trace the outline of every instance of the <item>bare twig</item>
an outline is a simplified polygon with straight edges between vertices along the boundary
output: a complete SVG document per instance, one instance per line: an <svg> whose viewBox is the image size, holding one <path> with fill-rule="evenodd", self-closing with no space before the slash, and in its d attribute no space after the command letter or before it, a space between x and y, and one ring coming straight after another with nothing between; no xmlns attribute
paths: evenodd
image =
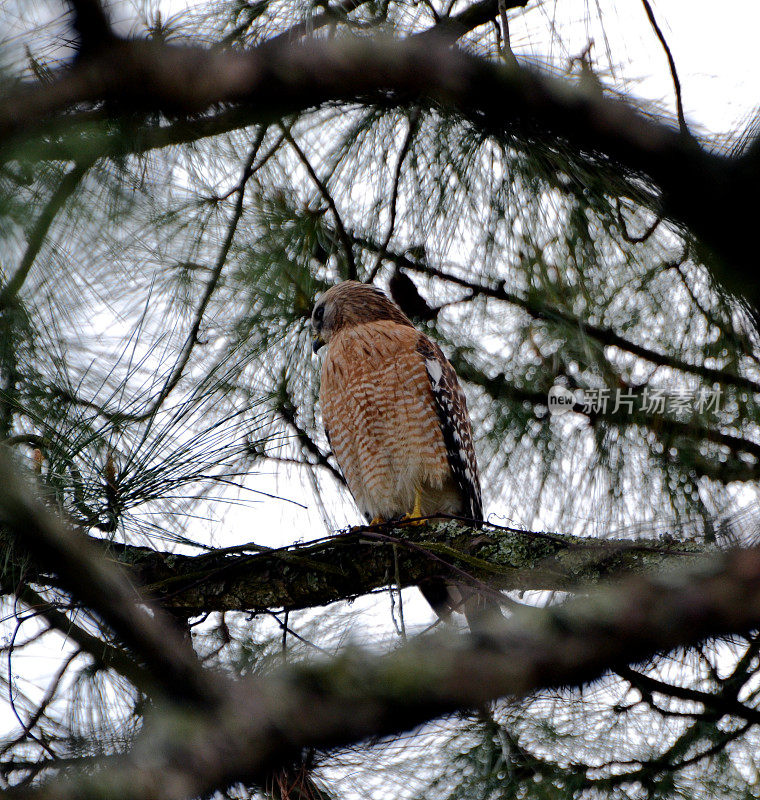
<svg viewBox="0 0 760 800"><path fill-rule="evenodd" d="M674 87L677 113L681 133L685 136L691 136L685 117L682 100L681 87L675 62L668 44L657 22L649 0L642 0L645 11L651 25L666 54Z"/></svg>
<svg viewBox="0 0 760 800"><path fill-rule="evenodd" d="M27 723L23 720L16 706L14 694L13 666L12 661L15 649L14 643L22 623L18 617L7 651L8 685L8 697L9 705L14 715L22 728L22 732L20 738L22 740L28 737L36 743L55 760L56 753L50 748L48 744L35 735L32 730L39 718L35 718L35 714Z"/></svg>
<svg viewBox="0 0 760 800"><path fill-rule="evenodd" d="M81 654L76 650L63 660L63 662L51 680L45 694L38 703L36 708L27 721L19 720L22 724L22 731L18 736L4 744L0 750L0 756L10 751L28 736L32 736L33 730L41 720L50 704L55 698L62 680L74 660ZM45 743L33 737L54 760L58 759L57 754ZM9 688L12 689L10 680L12 676L10 658L10 652L8 663L9 671Z"/></svg>
<svg viewBox="0 0 760 800"><path fill-rule="evenodd" d="M499 15L501 27L501 51L502 57L506 64L511 67L517 67L517 60L511 47L510 35L507 11L507 4L506 0L499 0Z"/></svg>
<svg viewBox="0 0 760 800"><path fill-rule="evenodd" d="M241 177L234 191L236 198L232 213L227 227L227 231L215 264L195 312L194 320L173 370L148 409L139 414L118 414L121 420L142 421L153 417L179 383L195 346L199 340L199 333L206 310L221 277L244 207L245 189L254 171L254 161L265 136L266 128L262 126L250 151L242 172Z"/></svg>
<svg viewBox="0 0 760 800"><path fill-rule="evenodd" d="M396 222L397 205L402 168L414 137L417 131L422 110L417 106L409 116L407 133L399 153L393 177L393 185L390 204L390 215L387 232L377 254L375 263L367 279L366 283L372 283L380 270L382 263L382 258L393 236Z"/></svg>
<svg viewBox="0 0 760 800"><path fill-rule="evenodd" d="M442 16L429 29L414 35L423 40L431 39L442 36L455 40L478 27L489 23L499 15L503 5L504 10L515 8L523 8L528 4L528 0L477 0L456 14Z"/></svg>
<svg viewBox="0 0 760 800"><path fill-rule="evenodd" d="M619 198L616 198L616 210L621 233L625 241L631 243L642 243L648 240L658 228L662 221L662 217L658 214L655 218L642 234L638 235L634 235L629 233L622 211L622 204Z"/></svg>
<svg viewBox="0 0 760 800"><path fill-rule="evenodd" d="M345 485L345 479L341 471L329 461L330 452L324 453L318 445L298 422L296 418L295 407L287 400L278 407L279 414L288 427L295 433L299 445L304 452L314 457L315 461L309 466L317 466L327 469L340 485ZM264 457L268 457L265 453Z"/></svg>
<svg viewBox="0 0 760 800"><path fill-rule="evenodd" d="M266 40L265 46L275 46L283 42L292 42L303 36L310 34L328 25L345 20L351 12L366 4L369 0L343 0L332 5L325 5L321 13L310 16L305 20Z"/></svg>
<svg viewBox="0 0 760 800"><path fill-rule="evenodd" d="M45 618L51 627L76 644L81 650L90 654L98 664L108 669L112 669L127 679L137 688L147 694L151 694L157 691L157 687L149 672L122 649L89 632L73 621L65 612L48 601L27 585L17 585L14 590L19 600L36 613Z"/></svg>

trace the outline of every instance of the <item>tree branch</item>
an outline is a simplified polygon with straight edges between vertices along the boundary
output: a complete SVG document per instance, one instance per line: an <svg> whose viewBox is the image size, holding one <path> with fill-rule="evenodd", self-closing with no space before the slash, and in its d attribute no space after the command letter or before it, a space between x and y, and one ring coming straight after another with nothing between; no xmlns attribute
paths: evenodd
<svg viewBox="0 0 760 800"><path fill-rule="evenodd" d="M641 425L662 441L671 444L673 439L693 443L690 455L694 460L691 466L706 469L705 474L713 475L711 462L703 457L694 446L694 438L726 447L734 454L748 454L755 463L734 464L729 472L731 480L757 480L760 461L760 443L748 438L694 422L678 419L670 415L653 415L638 413L631 417L622 408L615 412L607 409L585 410L583 404L576 402L570 410L586 417L591 422L602 421L611 425ZM459 377L480 387L494 399L528 402L534 405L547 405L547 393L514 385L503 372L490 376L461 356L455 353L450 356Z"/></svg>
<svg viewBox="0 0 760 800"><path fill-rule="evenodd" d="M129 680L134 686L148 694L154 694L159 688L150 672L135 661L123 650L107 642L76 624L65 613L27 586L18 585L11 589L24 604L44 617L53 628L78 645L80 649L90 654L98 664L114 670Z"/></svg>
<svg viewBox="0 0 760 800"><path fill-rule="evenodd" d="M14 273L0 289L0 309L4 309L14 299L24 283L44 242L52 222L57 214L76 190L85 175L94 162L94 159L85 159L73 165L63 178L39 214L28 235L27 246L20 262Z"/></svg>
<svg viewBox="0 0 760 800"><path fill-rule="evenodd" d="M657 22L649 0L642 0L646 15L656 35L662 46L667 58L674 87L677 113L681 133L685 136L691 135L686 121L682 101L681 86L677 71L676 65L669 46Z"/></svg>
<svg viewBox="0 0 760 800"><path fill-rule="evenodd" d="M154 681L166 696L192 702L210 702L216 696L188 643L160 609L150 607L120 569L102 557L102 552L87 538L65 524L35 496L30 482L25 481L13 465L8 450L0 447L0 481L4 488L0 496L0 520L13 535L13 543L56 576L64 588L98 614L149 670Z"/></svg>
<svg viewBox="0 0 760 800"><path fill-rule="evenodd" d="M376 277L382 265L382 254L386 251L395 231L398 198L403 166L414 137L417 132L421 113L419 108L414 108L408 119L408 129L398 155L392 182L388 227L382 243L376 255L375 262L365 282L372 283Z"/></svg>
<svg viewBox="0 0 760 800"><path fill-rule="evenodd" d="M290 132L281 124L282 134L295 153L322 197L330 209L338 236L342 246L346 263L344 274L346 280L357 280L357 270L352 245L348 237L336 204L326 184L320 179L305 153L295 140Z"/></svg>
<svg viewBox="0 0 760 800"><path fill-rule="evenodd" d="M0 107L0 145L68 128L67 113L79 104L106 102L112 112L161 111L182 114L203 114L219 103L235 104L248 122L266 121L332 101L397 102L420 97L460 113L481 129L534 136L564 143L586 154L590 161L607 159L639 176L645 176L661 189L664 215L686 225L726 263L713 265L727 286L760 309L760 283L746 270L755 253L747 235L757 210L749 180L757 173L757 148L749 147L744 158L734 159L708 152L678 131L647 118L624 103L571 86L567 82L527 69L506 69L451 48L450 41L439 36L423 40L341 39L227 52L169 45L151 41L122 42L68 70L57 71L49 84L25 83L6 94Z"/></svg>
<svg viewBox="0 0 760 800"><path fill-rule="evenodd" d="M89 540L128 570L131 578L162 606L188 618L212 611L260 611L271 609L299 610L362 596L397 583L401 587L414 586L429 578L443 575L463 581L463 573L475 584L486 584L495 591L534 590L572 591L609 579L687 564L697 557L717 551L714 546L664 539L596 539L516 530L487 525L481 529L453 520L410 529L387 526L361 527L315 542L276 549L244 545L194 556L168 553L141 547ZM28 565L26 571L26 582L49 586L53 575Z"/></svg>
<svg viewBox="0 0 760 800"><path fill-rule="evenodd" d="M31 800L120 797L126 800L173 800L206 794L237 781L260 782L307 747L330 748L411 729L426 721L458 710L478 708L499 697L521 697L541 688L578 686L600 677L606 670L646 659L656 653L696 643L714 635L745 632L760 625L760 551L756 549L709 558L690 573L675 573L659 578L637 578L561 606L515 614L497 635L476 637L424 636L384 657L353 651L335 660L292 667L266 677L240 681L230 687L220 714L176 707L152 715L130 754L110 761L108 768L52 780L39 788L10 790L8 798Z"/></svg>
<svg viewBox="0 0 760 800"><path fill-rule="evenodd" d="M760 394L760 383L744 376L699 364L690 363L676 356L662 353L625 338L612 329L596 325L580 318L563 309L547 305L534 297L522 296L507 290L503 286L491 286L450 273L428 264L410 258L406 255L389 251L386 245L377 245L365 238L355 237L355 241L362 246L378 253L378 257L384 257L399 267L466 288L475 296L488 297L508 303L522 309L534 319L558 323L582 330L585 335L595 339L601 346L611 346L658 365L700 376L708 381L713 381L725 385L734 385Z"/></svg>
<svg viewBox="0 0 760 800"><path fill-rule="evenodd" d="M343 0L332 5L325 4L321 13L309 16L307 19L292 26L286 30L266 40L264 46L272 46L287 42L292 42L300 37L308 35L326 26L346 19L351 12L366 4L370 0Z"/></svg>
<svg viewBox="0 0 760 800"><path fill-rule="evenodd" d="M107 15L100 0L69 0L69 4L72 8L74 15L73 26L79 38L78 45L78 52L80 57L85 57L115 41L116 37L112 29Z"/></svg>
<svg viewBox="0 0 760 800"><path fill-rule="evenodd" d="M726 696L722 693L713 694L709 692L668 683L625 666L616 670L618 674L644 695L649 695L656 693L665 696L700 704L717 712L719 716L727 714L755 723L760 723L760 711L745 704L730 696Z"/></svg>
<svg viewBox="0 0 760 800"><path fill-rule="evenodd" d="M499 15L502 5L504 9L524 8L529 0L485 0L479 0L455 14L442 18L433 26L415 36L421 40L433 39L437 36L445 35L455 40L460 38L476 28L489 23Z"/></svg>

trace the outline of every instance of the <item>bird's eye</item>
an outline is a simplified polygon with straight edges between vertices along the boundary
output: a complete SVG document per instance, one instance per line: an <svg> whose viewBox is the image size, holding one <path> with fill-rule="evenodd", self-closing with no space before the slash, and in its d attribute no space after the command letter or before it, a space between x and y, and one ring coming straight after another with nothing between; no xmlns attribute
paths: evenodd
<svg viewBox="0 0 760 800"><path fill-rule="evenodd" d="M322 322L324 315L324 306L318 306L314 311L313 315L315 322Z"/></svg>

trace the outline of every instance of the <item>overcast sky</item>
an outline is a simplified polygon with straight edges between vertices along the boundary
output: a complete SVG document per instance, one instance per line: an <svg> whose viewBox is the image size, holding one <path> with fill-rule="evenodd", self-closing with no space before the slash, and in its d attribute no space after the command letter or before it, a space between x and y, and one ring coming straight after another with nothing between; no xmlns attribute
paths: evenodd
<svg viewBox="0 0 760 800"><path fill-rule="evenodd" d="M683 87L683 98L688 120L708 135L724 135L748 119L760 101L760 66L756 39L760 30L760 3L755 0L724 0L720 4L703 0L652 0L653 10L673 52ZM641 0L597 0L558 0L513 16L513 46L517 57L549 58L560 71L593 40L592 57L603 78L610 68L612 77L627 84L636 95L674 107L673 86L666 57L648 22ZM228 514L223 528L224 545L254 540L272 546L289 543L296 539L325 534L305 476L302 483L294 471L277 473L274 466L263 465L264 474L252 476L250 486L308 504L308 510L286 502L265 500L256 506L236 508ZM60 18L62 4L40 0L0 1L0 30L12 31L21 46L31 20ZM121 0L113 6L122 31L133 29L143 3ZM330 500L337 525L359 519L347 496L344 501ZM151 5L169 15L182 11L189 4L176 0L162 0ZM4 727L15 727L15 720L3 714ZM600 23L600 7L604 12L604 28ZM561 34L562 41L552 33L553 28ZM49 658L57 664L58 653Z"/></svg>

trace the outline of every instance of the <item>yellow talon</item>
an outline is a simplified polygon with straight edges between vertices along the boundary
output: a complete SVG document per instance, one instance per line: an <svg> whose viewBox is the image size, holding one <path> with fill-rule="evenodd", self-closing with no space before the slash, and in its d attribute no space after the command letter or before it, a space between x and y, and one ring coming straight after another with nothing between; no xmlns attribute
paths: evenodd
<svg viewBox="0 0 760 800"><path fill-rule="evenodd" d="M402 522L413 525L424 525L426 521L421 519L422 515L421 508L421 494L419 489L415 488L415 498L413 510L409 513L404 515L401 519Z"/></svg>

